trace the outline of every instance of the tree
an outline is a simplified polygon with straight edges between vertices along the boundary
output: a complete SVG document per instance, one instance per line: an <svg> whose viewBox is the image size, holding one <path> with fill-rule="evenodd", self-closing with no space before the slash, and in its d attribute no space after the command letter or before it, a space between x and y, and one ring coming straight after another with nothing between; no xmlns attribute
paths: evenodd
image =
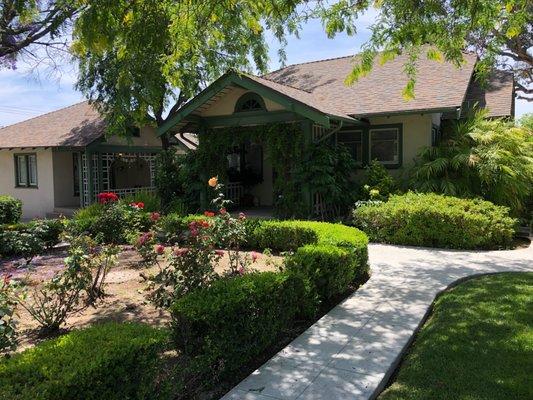
<svg viewBox="0 0 533 400"><path fill-rule="evenodd" d="M326 2L319 2L313 12L306 14L306 18L313 17L321 18L330 37L341 31L355 32L356 18L372 6L379 10L379 17L371 28L372 33L359 61L345 81L350 84L370 72L377 56L382 63L392 60L401 53L406 52L409 56L405 68L409 80L404 92L404 97L411 98L415 95L416 69L416 62L421 56L422 45L431 44L431 49L426 52L425 56L436 61L449 61L458 65L462 62L464 49L474 51L480 56L480 61L476 66L476 71L482 83L494 67L514 72L517 97L533 101L533 2L528 0L341 0L333 4Z"/></svg>
<svg viewBox="0 0 533 400"><path fill-rule="evenodd" d="M190 1L156 0L118 1L94 0L80 14L75 26L73 50L79 61L80 72L77 86L100 110L106 117L110 134L123 134L128 124L152 124L160 127L189 99L208 83L230 68L249 70L254 66L263 71L267 68L268 48L264 36L265 28L273 29L277 37L283 41L285 31L284 24L294 9L296 2L277 0L256 0L236 1L232 0ZM169 143L163 138L164 148Z"/></svg>
<svg viewBox="0 0 533 400"><path fill-rule="evenodd" d="M20 57L36 57L35 48L39 47L47 49L65 48L67 41L61 37L65 32L68 24L78 11L79 2L75 0L0 0L0 67L15 68L16 62Z"/></svg>

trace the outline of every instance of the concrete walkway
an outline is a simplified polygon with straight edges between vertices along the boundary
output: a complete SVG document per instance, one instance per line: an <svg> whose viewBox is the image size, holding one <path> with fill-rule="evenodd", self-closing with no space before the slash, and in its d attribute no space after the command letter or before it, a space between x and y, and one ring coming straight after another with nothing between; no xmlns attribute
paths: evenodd
<svg viewBox="0 0 533 400"><path fill-rule="evenodd" d="M533 271L533 247L509 251L472 252L441 250L371 244L369 250L372 277L362 288L333 309L285 348L224 396L222 400L311 400L354 400L375 398L383 389L424 318L437 294L459 279L477 274L507 271Z"/></svg>

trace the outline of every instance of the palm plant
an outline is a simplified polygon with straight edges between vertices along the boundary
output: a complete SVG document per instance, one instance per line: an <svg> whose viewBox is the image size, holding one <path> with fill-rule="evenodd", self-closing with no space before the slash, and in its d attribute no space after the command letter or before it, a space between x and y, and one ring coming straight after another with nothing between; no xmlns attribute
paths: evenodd
<svg viewBox="0 0 533 400"><path fill-rule="evenodd" d="M468 118L454 122L453 127L445 138L437 146L423 148L419 153L410 174L410 187L421 192L434 192L461 197L482 197L497 204L508 206L517 215L523 211L524 205L532 194L533 180L533 138L531 129L525 126L517 126L512 122L499 119L486 119L486 111L478 111Z"/></svg>

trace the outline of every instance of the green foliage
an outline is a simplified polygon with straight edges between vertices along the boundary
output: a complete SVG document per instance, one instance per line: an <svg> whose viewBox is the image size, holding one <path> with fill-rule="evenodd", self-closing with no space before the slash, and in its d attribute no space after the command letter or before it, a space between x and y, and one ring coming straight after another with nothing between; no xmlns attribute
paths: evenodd
<svg viewBox="0 0 533 400"><path fill-rule="evenodd" d="M210 380L223 376L227 376L258 356L270 346L276 343L282 333L291 327L297 317L313 312L312 295L302 279L296 275L284 273L263 272L244 275L239 277L222 279L215 282L209 288L197 291L177 301L172 307L172 331L174 340L180 350L194 358L194 363L203 369L202 373Z"/></svg>
<svg viewBox="0 0 533 400"><path fill-rule="evenodd" d="M148 123L162 124L164 110L171 109L171 117L177 108L197 93L204 84L217 78L229 69L251 70L255 67L262 72L266 70L268 58L268 47L265 37L264 26L268 26L279 40L284 40L286 17L294 12L297 1L274 0L259 2L249 0L236 2L228 0L186 4L169 0L143 0L133 2L98 0L91 2L91 6L83 9L77 19L74 31L75 41L72 48L79 61L79 71L78 88L99 106L107 117L109 131L113 134L124 134L126 125L132 121L137 124Z"/></svg>
<svg viewBox="0 0 533 400"><path fill-rule="evenodd" d="M518 93L527 98L532 76L531 58L528 52L533 44L532 33L533 11L530 0L480 0L434 1L421 3L416 0L347 0L332 3L319 2L312 12L303 13L304 19L320 17L330 38L339 32L355 33L359 16L372 7L378 8L379 16L370 27L371 36L363 45L364 52L358 56L353 69L346 79L346 83L350 84L367 75L377 65L392 61L400 54L405 54L403 69L408 79L403 91L404 98L411 99L416 96L417 61L423 57L436 62L450 62L458 66L464 61L464 49L474 49L481 60L476 64L476 75L483 81L494 68L513 71Z"/></svg>
<svg viewBox="0 0 533 400"><path fill-rule="evenodd" d="M139 202L144 204L143 211L148 212L159 212L161 209L161 200L158 194L150 192L139 192L134 194L126 196L120 199L123 204L128 205L131 203L139 203Z"/></svg>
<svg viewBox="0 0 533 400"><path fill-rule="evenodd" d="M21 217L22 213L22 203L21 201L10 196L4 195L0 195L0 225L5 224L14 224L18 223Z"/></svg>
<svg viewBox="0 0 533 400"><path fill-rule="evenodd" d="M183 168L182 157L176 153L175 149L171 149L159 153L156 160L155 179L155 184L164 210L167 211L170 204L177 198L182 198L184 194L184 190L183 183L181 179L181 169Z"/></svg>
<svg viewBox="0 0 533 400"><path fill-rule="evenodd" d="M151 399L157 396L155 381L160 352L163 348L166 340L166 333L146 325L127 323L109 323L93 326L83 330L73 331L61 337L43 342L34 347L0 362L0 398L14 400L38 400L139 399Z"/></svg>
<svg viewBox="0 0 533 400"><path fill-rule="evenodd" d="M264 221L260 225L254 232L256 242L260 244L259 248L268 248L280 251L295 250L299 247L308 244L331 244L336 246L347 247L366 248L368 240L365 234L357 229L340 224L329 223L314 221L295 221Z"/></svg>
<svg viewBox="0 0 533 400"><path fill-rule="evenodd" d="M289 221L265 221L253 231L254 241L260 249L267 248L278 251L282 251L295 250L304 245L311 243L317 243L318 237L314 230L308 227L300 226Z"/></svg>
<svg viewBox="0 0 533 400"><path fill-rule="evenodd" d="M389 195L393 193L397 186L395 181L386 168L381 163L376 160L372 160L365 168L365 174L361 183L362 185L363 192L361 193L364 200L377 200L384 201L388 199Z"/></svg>
<svg viewBox="0 0 533 400"><path fill-rule="evenodd" d="M365 266L358 258L356 252L349 248L345 247L340 247L330 244L313 244L298 248L294 254L288 256L286 260L286 267L288 272L301 273L308 279L321 300L328 300L346 292L351 282L353 282L357 274L361 275L362 270Z"/></svg>
<svg viewBox="0 0 533 400"><path fill-rule="evenodd" d="M108 243L121 244L130 242L133 237L137 237L138 233L148 231L154 223L150 217L150 213L138 208L131 206L122 200L118 202L110 203L103 205L92 205L80 210L75 214L73 219L69 224L69 228L73 233L82 234L87 234L96 239L104 243Z"/></svg>
<svg viewBox="0 0 533 400"><path fill-rule="evenodd" d="M497 204L510 207L514 215L518 215L524 208L524 204L531 195L533 186L533 148L532 131L503 120L489 120L484 118L485 112L478 112L471 118L455 123L451 133L439 146L426 148L420 151L411 175L411 187L418 191L433 192L462 197L480 196Z"/></svg>
<svg viewBox="0 0 533 400"><path fill-rule="evenodd" d="M515 227L517 221L509 216L508 209L479 199L463 199L435 194L418 194L410 192L404 195L392 195L387 203L364 205L354 210L354 224L367 233L372 240L387 243L433 247L455 248L459 249L496 248L509 247L512 241Z"/></svg>
<svg viewBox="0 0 533 400"><path fill-rule="evenodd" d="M15 285L11 282L8 276L0 276L0 357L2 354L16 349L17 345L17 336L15 316L16 306L17 306Z"/></svg>
<svg viewBox="0 0 533 400"><path fill-rule="evenodd" d="M322 202L333 207L333 214L337 217L346 215L355 198L355 192L353 183L351 180L351 173L356 167L356 163L344 145L336 147L325 143L316 143L309 146L308 150L302 155L302 159L297 168L295 179L299 182L305 183L316 194L320 196ZM314 215L322 220L327 220L327 215Z"/></svg>
<svg viewBox="0 0 533 400"><path fill-rule="evenodd" d="M527 399L531 397L531 371L533 367L533 359L527 355L531 353L531 300L533 296L533 273L505 273L474 278L438 296L432 309L432 315L418 333L414 343L407 353L392 384L379 396L379 400L442 400L457 399L486 400Z"/></svg>
<svg viewBox="0 0 533 400"><path fill-rule="evenodd" d="M184 237L191 222L206 219L205 216L199 215L194 215L182 216L181 214L171 213L161 217L157 224L156 228L158 236L161 238L162 242L170 244L183 243Z"/></svg>

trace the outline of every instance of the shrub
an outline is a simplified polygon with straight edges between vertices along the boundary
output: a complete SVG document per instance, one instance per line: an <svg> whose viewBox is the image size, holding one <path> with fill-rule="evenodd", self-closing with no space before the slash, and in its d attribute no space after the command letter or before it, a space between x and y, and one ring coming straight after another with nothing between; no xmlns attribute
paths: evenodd
<svg viewBox="0 0 533 400"><path fill-rule="evenodd" d="M44 219L42 220L35 220L29 223L30 233L31 233L41 240L46 248L51 248L60 242L60 237L64 230L65 224L62 219Z"/></svg>
<svg viewBox="0 0 533 400"><path fill-rule="evenodd" d="M21 201L10 196L4 195L0 195L0 224L13 224L18 223L21 217L22 213L22 203Z"/></svg>
<svg viewBox="0 0 533 400"><path fill-rule="evenodd" d="M278 251L283 251L296 250L297 248L307 244L318 242L318 236L313 229L308 227L299 225L292 221L265 221L256 228L253 233L255 242L259 248L267 248Z"/></svg>
<svg viewBox="0 0 533 400"><path fill-rule="evenodd" d="M128 205L132 203L141 203L144 205L143 210L146 212L156 212L161 210L161 200L159 196L155 193L149 192L139 192L134 194L126 196L120 200L123 204Z"/></svg>
<svg viewBox="0 0 533 400"><path fill-rule="evenodd" d="M179 348L185 354L196 358L195 363L210 371L216 376L227 374L237 370L267 349L279 339L281 333L290 328L296 317L313 312L312 295L300 277L293 274L283 273L263 272L218 280L206 289L196 291L178 300L171 308L173 332L173 338Z"/></svg>
<svg viewBox="0 0 533 400"><path fill-rule="evenodd" d="M13 350L17 347L17 336L15 316L15 312L17 304L16 297L16 290L14 285L10 280L9 276L0 276L0 356L4 353Z"/></svg>
<svg viewBox="0 0 533 400"><path fill-rule="evenodd" d="M356 277L356 273L360 272L364 264L359 263L359 259L352 249L345 247L340 247L330 244L320 244L316 245L308 245L301 247L293 254L288 257L286 261L286 265L287 271L301 273L308 278L311 284L318 294L321 300L328 300L347 291L349 285Z"/></svg>
<svg viewBox="0 0 533 400"><path fill-rule="evenodd" d="M386 200L395 189L396 185L395 181L388 171L381 163L376 160L372 160L365 168L365 173L362 182L362 191L361 195L363 200Z"/></svg>
<svg viewBox="0 0 533 400"><path fill-rule="evenodd" d="M434 194L418 194L410 192L400 196L391 196L388 202L375 205L361 206L354 211L354 224L363 230L375 241L396 244L463 249L492 248L508 247L512 241L516 220L510 217L506 207L497 206L487 201L475 199L462 199Z"/></svg>
<svg viewBox="0 0 533 400"><path fill-rule="evenodd" d="M63 220L55 219L49 220L36 220L26 223L21 223L0 227L0 255L5 256L22 256L30 261L34 256L55 245L60 242L60 236L64 229L64 225Z"/></svg>
<svg viewBox="0 0 533 400"><path fill-rule="evenodd" d="M84 330L74 331L58 338L41 343L34 347L0 362L0 398L14 400L72 400L107 399L151 399L156 396L155 379L159 352L164 346L166 336L164 332L145 325L128 323L109 323L94 326Z"/></svg>
<svg viewBox="0 0 533 400"><path fill-rule="evenodd" d="M188 229L190 223L194 221L205 220L206 216L196 215L192 215L184 216L174 213L173 213L162 216L157 224L157 232L163 242L173 244L183 241L184 234Z"/></svg>

